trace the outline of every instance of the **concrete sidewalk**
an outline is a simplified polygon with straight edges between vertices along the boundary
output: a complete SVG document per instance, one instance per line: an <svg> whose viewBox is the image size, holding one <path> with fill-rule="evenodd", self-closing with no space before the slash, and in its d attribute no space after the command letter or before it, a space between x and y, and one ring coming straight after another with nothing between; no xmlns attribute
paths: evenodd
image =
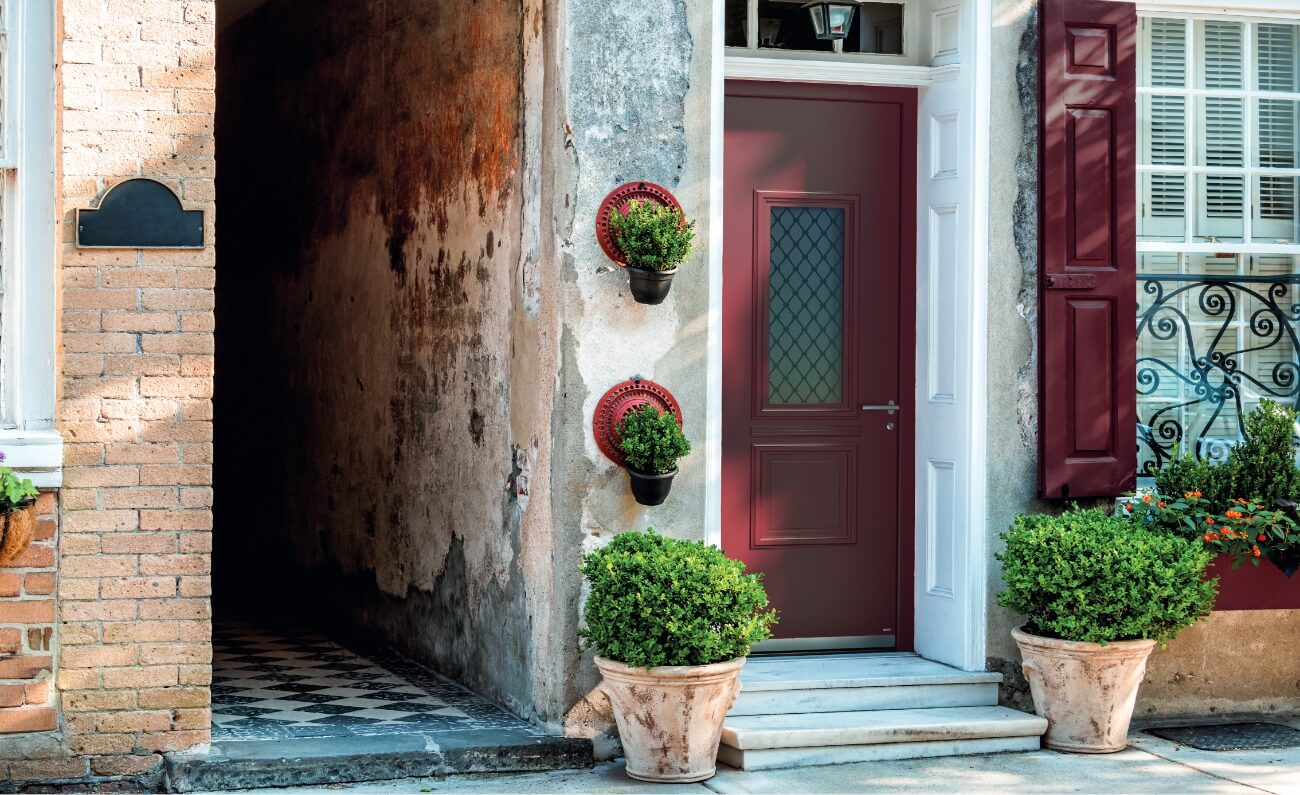
<svg viewBox="0 0 1300 795"><path fill-rule="evenodd" d="M1100 795L1123 793L1273 793L1277 795L1300 795L1300 748L1264 751L1205 752L1136 732L1130 738L1130 748L1116 754L1094 756L1039 752L865 763L760 772L743 772L720 767L718 775L705 783L686 785L651 785L626 778L621 762L606 762L590 770L508 775L467 776L329 787L363 793L698 793L772 793L782 795L806 793L1085 793ZM310 790L268 790L273 793Z"/></svg>

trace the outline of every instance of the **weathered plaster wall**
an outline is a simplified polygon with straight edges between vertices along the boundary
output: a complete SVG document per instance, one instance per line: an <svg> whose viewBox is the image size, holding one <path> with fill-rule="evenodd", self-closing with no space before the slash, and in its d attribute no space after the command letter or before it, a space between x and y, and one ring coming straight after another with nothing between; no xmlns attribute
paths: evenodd
<svg viewBox="0 0 1300 795"><path fill-rule="evenodd" d="M539 0L462 3L451 0L274 0L238 20L221 34L218 139L223 155L219 197L231 216L219 243L218 311L223 318L218 425L225 451L218 476L217 610L253 606L264 617L300 604L337 631L349 627L382 637L524 715L546 718L544 665L552 576L548 500L548 480L557 315L550 295L555 281L538 228L549 209L540 189L543 30Z"/></svg>
<svg viewBox="0 0 1300 795"><path fill-rule="evenodd" d="M1037 265L1037 3L1033 0L996 0L993 9L990 181L990 249L989 298L988 531L993 552L1003 548L998 536L1019 512L1062 509L1061 505L1036 499L1037 413L1036 337ZM1139 699L1137 715L1153 719L1165 716L1300 709L1300 658L1294 647L1300 611L1235 611L1215 613L1210 621L1189 629L1152 657ZM989 557L988 666L1007 676L1002 701L1026 709L1033 709L1010 630L1019 618L998 606L994 598L1001 585L999 563Z"/></svg>
<svg viewBox="0 0 1300 795"><path fill-rule="evenodd" d="M708 0L647 0L635 4L609 0L569 0L563 6L561 39L567 56L560 67L567 139L556 191L566 197L558 228L563 302L562 380L555 415L554 496L559 602L565 606L567 636L576 631L582 587L576 573L580 552L600 544L619 532L654 527L673 536L704 538L707 310L708 296L709 197L712 5ZM626 474L598 453L589 424L598 398L615 383L636 375L655 380L673 392L684 407L685 431L696 451L683 460L667 504L654 508L639 507L629 495ZM634 303L628 291L627 277L605 258L592 233L596 209L606 194L620 184L641 178L669 187L698 224L693 256L679 270L667 301L655 308ZM588 654L580 658L575 645L565 650L565 670L573 672L556 695L557 705L566 710L595 686L596 675ZM582 703L570 714L570 726L589 717L588 704Z"/></svg>

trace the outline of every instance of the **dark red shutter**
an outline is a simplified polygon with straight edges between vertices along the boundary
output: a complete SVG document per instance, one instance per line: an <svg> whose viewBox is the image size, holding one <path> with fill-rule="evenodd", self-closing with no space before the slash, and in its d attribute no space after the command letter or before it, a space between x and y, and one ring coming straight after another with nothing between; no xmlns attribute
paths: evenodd
<svg viewBox="0 0 1300 795"><path fill-rule="evenodd" d="M1064 498L1117 495L1134 488L1136 471L1136 251L1135 120L1136 10L1132 3L1103 0L1042 0L1040 7L1040 351L1040 490L1043 497Z"/></svg>

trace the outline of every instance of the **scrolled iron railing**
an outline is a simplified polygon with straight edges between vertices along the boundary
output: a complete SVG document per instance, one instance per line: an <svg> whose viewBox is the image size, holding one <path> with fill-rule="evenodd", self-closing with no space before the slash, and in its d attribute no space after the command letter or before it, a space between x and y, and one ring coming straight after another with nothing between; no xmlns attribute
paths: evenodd
<svg viewBox="0 0 1300 795"><path fill-rule="evenodd" d="M1141 473L1149 475L1177 453L1191 452L1218 461L1241 439L1240 420L1262 397L1293 405L1300 401L1300 337L1300 274L1268 276L1173 274L1138 274L1138 451Z"/></svg>

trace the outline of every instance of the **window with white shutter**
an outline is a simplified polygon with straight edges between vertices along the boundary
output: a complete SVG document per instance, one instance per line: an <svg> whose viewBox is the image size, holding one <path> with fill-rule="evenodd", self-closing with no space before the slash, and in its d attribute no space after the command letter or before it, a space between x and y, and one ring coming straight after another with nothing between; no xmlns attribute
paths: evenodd
<svg viewBox="0 0 1300 795"><path fill-rule="evenodd" d="M1300 406L1300 366L1296 330L1300 323L1300 229L1297 225L1297 195L1300 187L1300 19L1172 14L1152 11L1139 19L1138 276L1139 468L1149 470L1178 449L1221 458L1241 437L1240 418L1265 397Z"/></svg>

